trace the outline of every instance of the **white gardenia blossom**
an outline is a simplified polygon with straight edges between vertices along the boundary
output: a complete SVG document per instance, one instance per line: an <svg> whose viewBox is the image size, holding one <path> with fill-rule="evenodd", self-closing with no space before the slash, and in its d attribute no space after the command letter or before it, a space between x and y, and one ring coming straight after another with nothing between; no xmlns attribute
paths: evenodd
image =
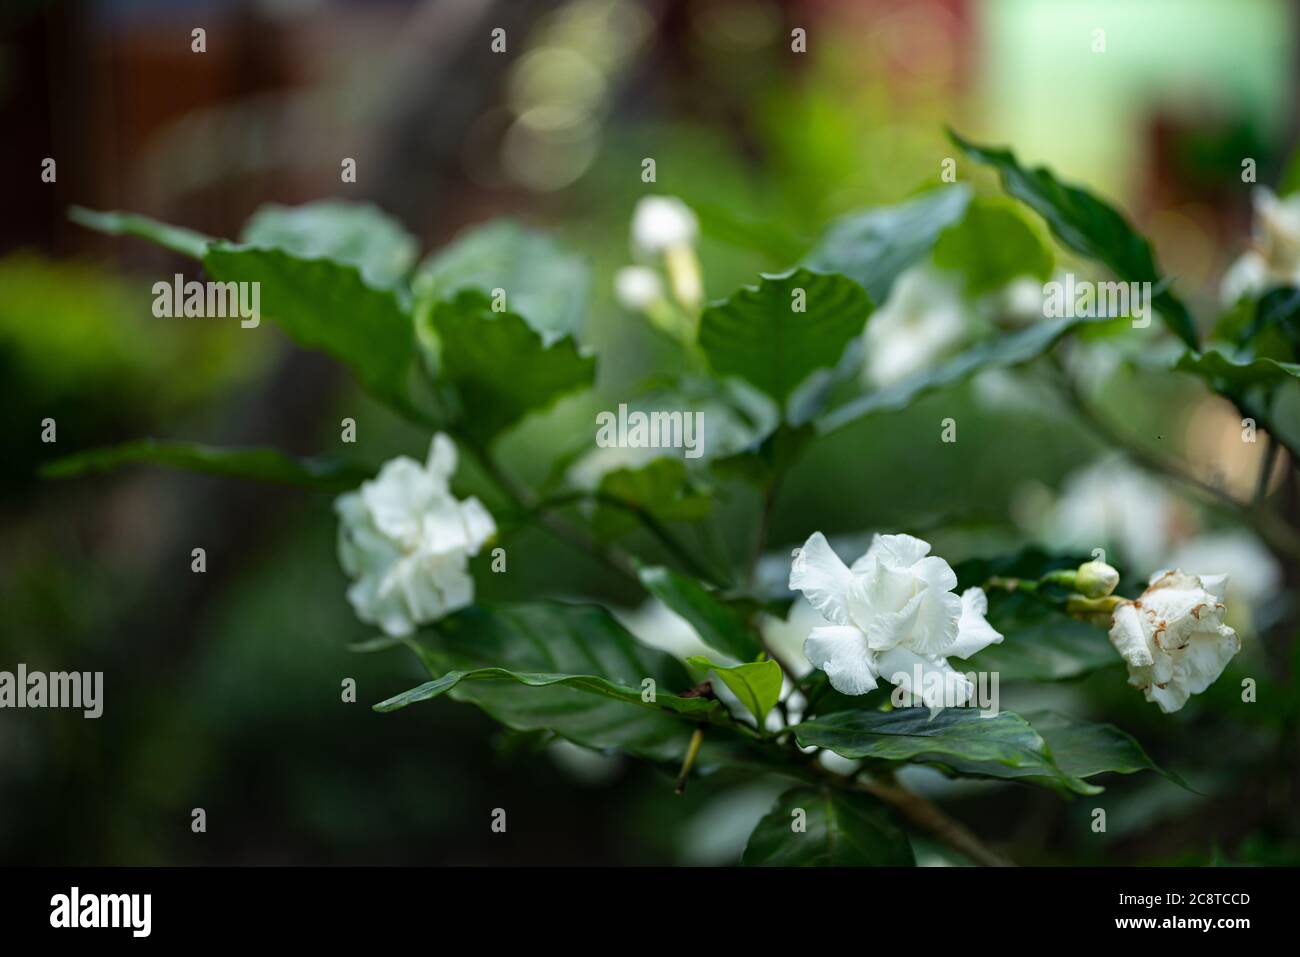
<svg viewBox="0 0 1300 957"><path fill-rule="evenodd" d="M969 328L969 309L956 279L927 266L910 268L897 277L886 301L868 321L864 332L865 358L863 377L867 384L876 388L886 387L928 367L952 349L967 335Z"/></svg>
<svg viewBox="0 0 1300 957"><path fill-rule="evenodd" d="M633 213L631 235L634 252L638 255L650 258L662 255L675 248L693 245L698 233L698 221L692 210L679 198L666 196L647 196L638 201Z"/></svg>
<svg viewBox="0 0 1300 957"><path fill-rule="evenodd" d="M1300 193L1280 199L1267 188L1258 188L1252 195L1254 216L1252 248L1243 254L1228 268L1221 282L1221 297L1224 305L1230 306L1243 296L1258 294L1275 285L1300 285Z"/></svg>
<svg viewBox="0 0 1300 957"><path fill-rule="evenodd" d="M339 558L344 569L354 580L346 594L360 620L381 626L388 635L403 636L412 633L418 625L431 622L473 602L474 583L467 571L467 562L497 532L493 518L476 498L457 500L450 492L449 481L456 468L456 448L446 434L436 434L424 466L405 455L386 462L376 477L363 483L358 491L339 496L334 506L340 517Z"/></svg>
<svg viewBox="0 0 1300 957"><path fill-rule="evenodd" d="M664 286L658 273L648 267L640 266L628 266L619 270L615 277L615 288L616 298L623 307L634 312L644 311L664 298Z"/></svg>
<svg viewBox="0 0 1300 957"><path fill-rule="evenodd" d="M1230 659L1242 648L1235 630L1224 624L1225 606L1217 597L1225 592L1227 575L1197 576L1174 570L1154 574L1147 589L1137 600L1121 602L1114 610L1109 638L1128 666L1129 684L1141 690L1147 700L1156 703L1165 714L1181 709L1191 695L1202 692L1220 676Z"/></svg>
<svg viewBox="0 0 1300 957"><path fill-rule="evenodd" d="M861 695L876 688L879 676L913 694L932 708L969 701L973 690L969 681L947 663L948 655L966 659L989 645L1002 642L1002 636L986 622L987 599L981 588L969 588L960 596L954 593L958 578L944 559L929 555L930 544L908 535L875 535L867 553L847 567L834 552L822 533L813 533L792 562L789 588L800 591L829 624L813 627L805 642L805 653L814 666L826 672L833 688L847 695ZM955 689L960 701L943 701L943 688ZM919 668L921 687L913 686Z"/></svg>

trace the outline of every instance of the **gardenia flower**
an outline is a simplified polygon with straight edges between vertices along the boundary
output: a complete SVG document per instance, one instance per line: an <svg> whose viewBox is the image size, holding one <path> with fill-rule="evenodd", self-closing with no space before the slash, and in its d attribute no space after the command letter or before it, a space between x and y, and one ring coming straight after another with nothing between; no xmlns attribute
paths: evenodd
<svg viewBox="0 0 1300 957"><path fill-rule="evenodd" d="M876 689L879 676L917 696L931 708L968 701L972 690L969 681L949 666L946 656L966 658L1003 638L986 620L987 599L981 588L968 588L960 597L953 592L958 579L947 561L929 554L930 544L908 535L875 535L867 553L847 568L819 531L809 538L792 563L789 588L800 591L829 624L813 628L805 641L805 653L814 666L826 672L833 688L847 695L860 695ZM953 689L961 700L944 702L943 688ZM921 687L913 686L916 674L921 674ZM939 682L927 676L936 671Z"/></svg>
<svg viewBox="0 0 1300 957"><path fill-rule="evenodd" d="M648 196L638 202L633 214L631 229L633 255L643 260L656 261L663 257L674 296L680 304L689 310L695 309L703 301L703 283L699 263L694 250L694 243L698 234L698 222L696 216L686 204L676 197Z"/></svg>
<svg viewBox="0 0 1300 957"><path fill-rule="evenodd" d="M616 297L622 306L631 311L644 311L662 299L664 294L663 285L658 275L654 270L641 266L628 266L619 270L615 277L615 289Z"/></svg>
<svg viewBox="0 0 1300 957"><path fill-rule="evenodd" d="M1137 600L1120 602L1113 613L1110 640L1128 665L1129 684L1142 690L1146 699L1157 704L1165 714L1180 710L1191 695L1202 692L1220 676L1230 659L1242 648L1235 630L1224 624L1225 606L1217 597L1225 590L1227 575L1199 577L1178 570L1161 572L1153 576L1146 591Z"/></svg>
<svg viewBox="0 0 1300 957"><path fill-rule="evenodd" d="M1300 193L1281 199L1264 187L1253 192L1254 230L1252 248L1240 256L1227 270L1221 282L1221 297L1225 306L1230 306L1243 296L1257 294L1274 285L1300 285Z"/></svg>
<svg viewBox="0 0 1300 957"><path fill-rule="evenodd" d="M493 518L475 497L459 501L450 492L449 481L456 468L456 448L447 435L436 434L425 466L404 455L386 462L376 478L363 483L358 491L339 496L334 506L340 517L339 558L346 573L355 580L346 594L360 620L380 626L390 636L406 636L421 624L431 622L473 602L474 583L467 571L468 560L497 532Z"/></svg>
<svg viewBox="0 0 1300 957"><path fill-rule="evenodd" d="M864 333L865 363L863 378L871 387L882 388L891 385L929 366L959 343L968 331L968 311L957 281L923 265L907 270L896 279L885 303L867 322Z"/></svg>

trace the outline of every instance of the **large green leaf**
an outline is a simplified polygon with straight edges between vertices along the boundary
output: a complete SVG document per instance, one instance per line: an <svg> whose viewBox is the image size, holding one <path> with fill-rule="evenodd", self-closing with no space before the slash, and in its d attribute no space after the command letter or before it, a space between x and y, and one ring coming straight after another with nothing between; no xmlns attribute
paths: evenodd
<svg viewBox="0 0 1300 957"><path fill-rule="evenodd" d="M323 351L349 366L365 388L400 411L410 410L410 377L414 367L415 347L412 321L392 290L370 287L355 266L324 259L305 259L280 249L253 247L218 241L209 245L202 260L210 276L219 282L259 282L261 315L274 321L299 345Z"/></svg>
<svg viewBox="0 0 1300 957"><path fill-rule="evenodd" d="M449 300L427 300L420 305L419 321L424 329L431 330L437 345L436 363L440 381L456 389L464 429L486 443L531 413L548 407L560 396L591 384L595 371L595 358L582 354L572 338L561 338L548 346L520 315L509 312L494 312L487 296L475 290L466 290Z"/></svg>
<svg viewBox="0 0 1300 957"><path fill-rule="evenodd" d="M850 759L867 759L931 764L959 775L1021 780L1084 794L1097 793L1100 789L1061 769L1054 761L1041 735L1023 718L1006 710L984 718L976 709L946 708L931 716L928 708L919 707L880 711L853 710L831 713L797 725L793 730L801 747L824 747Z"/></svg>
<svg viewBox="0 0 1300 957"><path fill-rule="evenodd" d="M240 239L246 245L278 248L303 259L323 258L356 266L368 283L380 288L396 286L409 272L418 254L418 242L401 224L375 206L336 200L324 200L294 207L272 204L261 206L244 226Z"/></svg>
<svg viewBox="0 0 1300 957"><path fill-rule="evenodd" d="M830 411L816 421L817 429L823 433L835 430L869 414L902 410L922 395L957 384L986 369L1009 367L1025 363L1043 354L1063 336L1084 323L1106 321L1061 317L1035 323L1020 330L978 343L935 368L916 373L893 385L864 394Z"/></svg>
<svg viewBox="0 0 1300 957"><path fill-rule="evenodd" d="M604 500L623 502L640 509L662 522L684 521L689 522L701 520L709 514L712 500L692 483L682 460L665 456L657 458L638 468L620 468L612 470L601 477L597 492ZM598 504L592 523L601 538L612 538L638 527L637 519L626 510L610 504Z"/></svg>
<svg viewBox="0 0 1300 957"><path fill-rule="evenodd" d="M970 188L963 183L934 190L895 206L875 208L851 214L834 222L806 258L805 265L820 271L842 274L864 286L874 303L885 303L897 275L929 255L940 233L962 218L971 197Z"/></svg>
<svg viewBox="0 0 1300 957"><path fill-rule="evenodd" d="M600 606L547 602L471 607L448 617L410 642L436 681L410 693L418 699L445 693L456 700L473 703L510 728L524 731L547 729L578 744L597 749L619 749L657 762L680 763L693 728L710 716L726 711L717 702L681 697L691 681L683 666L666 654L642 646ZM656 702L642 702L646 679L653 680ZM379 706L388 709L397 698Z"/></svg>
<svg viewBox="0 0 1300 957"><path fill-rule="evenodd" d="M946 229L939 237L934 248L933 257L936 267L962 272L967 292L977 295L1001 289L1017 278L1027 276L1046 281L1052 274L1054 259L1050 246L1013 204L1006 200L977 198L970 203L962 220Z"/></svg>
<svg viewBox="0 0 1300 957"><path fill-rule="evenodd" d="M374 469L357 463L334 459L296 459L272 448L227 449L192 443L143 439L114 446L94 449L74 454L45 464L40 471L45 477L60 478L110 470L133 464L153 464L199 472L254 480L338 490L353 488L373 475Z"/></svg>
<svg viewBox="0 0 1300 957"><path fill-rule="evenodd" d="M1300 379L1300 364L1280 362L1269 358L1259 358L1238 362L1217 351L1202 353L1185 353L1175 365L1175 369L1199 376L1217 391L1229 394L1241 394L1256 386L1275 386L1282 383Z"/></svg>
<svg viewBox="0 0 1300 957"><path fill-rule="evenodd" d="M444 248L431 255L419 266L413 284L419 298L450 299L463 290L472 289L490 295L494 289L504 289L508 310L523 317L548 346L566 335L576 335L584 318L590 286L590 272L586 259L563 249L547 235L527 229L511 221L498 220L469 229Z"/></svg>
<svg viewBox="0 0 1300 957"><path fill-rule="evenodd" d="M782 274L761 276L759 285L742 288L725 301L707 307L700 320L699 343L715 372L739 376L766 393L783 407L791 392L816 369L834 366L840 360L848 343L862 331L873 305L861 286L843 276L798 269Z"/></svg>
<svg viewBox="0 0 1300 957"><path fill-rule="evenodd" d="M894 822L885 806L870 795L823 787L799 786L783 793L752 833L741 858L745 866L911 866L915 863L909 840Z"/></svg>
<svg viewBox="0 0 1300 957"><path fill-rule="evenodd" d="M762 646L743 613L692 579L665 567L657 566L643 566L638 569L642 584L657 598L692 625L703 642L716 650L740 662L751 662L763 652Z"/></svg>
<svg viewBox="0 0 1300 957"><path fill-rule="evenodd" d="M1065 772L1078 778L1088 778L1101 773L1129 774L1147 770L1157 773L1183 788L1192 790L1181 777L1158 766L1132 736L1112 725L1078 721L1052 711L1039 711L1026 714L1026 718L1045 740L1057 765Z"/></svg>
<svg viewBox="0 0 1300 957"><path fill-rule="evenodd" d="M973 159L996 169L1007 192L1028 205L1042 216L1058 239L1068 247L1107 266L1122 280L1130 282L1150 282L1158 293L1153 296L1153 304L1168 327L1190 347L1197 348L1198 338L1195 324L1185 305L1169 291L1159 271L1150 243L1138 233L1120 212L1082 188L1061 182L1046 168L1024 169L1009 150L975 145L950 132L953 142Z"/></svg>
<svg viewBox="0 0 1300 957"><path fill-rule="evenodd" d="M704 656L692 656L686 660L694 667L715 673L755 718L759 728L763 727L764 719L779 700L783 682L783 673L779 664L771 659L729 667L717 664Z"/></svg>
<svg viewBox="0 0 1300 957"><path fill-rule="evenodd" d="M163 223L143 215L114 211L96 211L74 206L69 209L69 218L87 228L111 235L128 235L144 239L183 255L201 260L208 245L215 239L196 231Z"/></svg>

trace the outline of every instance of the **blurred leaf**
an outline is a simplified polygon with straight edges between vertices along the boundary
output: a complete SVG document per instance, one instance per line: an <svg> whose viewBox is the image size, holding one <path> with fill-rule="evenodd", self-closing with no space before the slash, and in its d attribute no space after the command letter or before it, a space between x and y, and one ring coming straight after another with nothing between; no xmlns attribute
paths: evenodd
<svg viewBox="0 0 1300 957"><path fill-rule="evenodd" d="M975 296L1001 289L1017 278L1028 276L1045 281L1051 276L1054 264L1052 249L1013 204L1005 200L977 198L970 203L962 220L944 230L934 246L933 256L935 265L943 269L959 271L964 275L966 291Z"/></svg>
<svg viewBox="0 0 1300 957"><path fill-rule="evenodd" d="M323 259L305 259L278 249L248 247L219 241L210 244L202 259L206 269L215 281L260 283L260 315L277 323L298 345L326 352L349 367L367 390L401 412L410 412L409 383L415 356L414 336L411 319L391 290L376 289L367 284L356 267Z"/></svg>
<svg viewBox="0 0 1300 957"><path fill-rule="evenodd" d="M1185 353L1175 365L1175 369L1197 375L1207 382L1215 391L1231 394L1240 394L1256 386L1273 386L1300 378L1300 364L1278 362L1272 359L1262 358L1237 362L1216 350L1199 354Z"/></svg>
<svg viewBox="0 0 1300 957"><path fill-rule="evenodd" d="M836 365L849 342L860 334L873 307L871 301L859 285L843 276L798 269L778 275L762 275L758 286L744 287L726 301L706 307L700 322L699 343L714 370L723 375L737 375L762 390L783 406L790 393L815 370ZM804 311L794 311L799 290L804 294Z"/></svg>
<svg viewBox="0 0 1300 957"><path fill-rule="evenodd" d="M886 303L895 278L906 269L928 256L938 237L947 228L960 220L971 197L969 185L959 184L934 190L895 206L874 208L851 214L834 222L805 259L805 266L820 271L843 274L864 287L875 304Z"/></svg>
<svg viewBox="0 0 1300 957"><path fill-rule="evenodd" d="M475 704L497 720L516 730L549 729L574 743L597 749L616 748L655 761L680 762L694 725L675 706L684 700L706 700L706 706L692 705L698 717L722 707L705 699L683 699L675 693L689 689L691 681L683 666L668 655L641 645L600 606L539 602L467 608L445 619L410 642L430 672L438 679L448 673L495 669L520 675L561 677L557 682L521 687L513 675L505 680L455 681L445 692L458 701ZM656 698L673 700L673 706L653 707L640 702L645 679L653 680ZM586 690L562 679L566 676L584 676L590 681Z"/></svg>
<svg viewBox="0 0 1300 957"><path fill-rule="evenodd" d="M74 206L69 209L69 219L87 228L111 235L128 235L147 240L178 253L201 260L209 243L214 242L213 238L192 230L166 224L142 215L115 211L102 212Z"/></svg>
<svg viewBox="0 0 1300 957"><path fill-rule="evenodd" d="M746 866L912 866L915 862L909 840L894 822L885 806L872 796L824 787L800 786L783 793L752 833L743 854L742 863ZM806 830L799 832L793 829L800 810Z"/></svg>
<svg viewBox="0 0 1300 957"><path fill-rule="evenodd" d="M958 775L1019 780L1083 794L1093 794L1102 790L1064 771L1055 764L1042 737L1021 716L1005 711L984 718L976 709L946 708L930 717L929 708L918 707L881 711L850 710L831 713L793 727L799 746L827 748L846 758L910 762L936 765Z"/></svg>
<svg viewBox="0 0 1300 957"><path fill-rule="evenodd" d="M1153 296L1153 304L1170 330L1192 348L1197 348L1198 340L1196 326L1185 305L1165 287L1149 242L1133 229L1121 213L1083 189L1059 181L1046 168L1022 169L1010 150L978 146L949 131L952 141L974 160L997 169L1006 192L1028 205L1043 217L1059 240L1070 248L1109 267L1122 281L1149 282L1158 293Z"/></svg>
<svg viewBox="0 0 1300 957"><path fill-rule="evenodd" d="M832 410L817 420L817 430L822 433L833 431L869 414L900 411L924 394L957 384L985 369L1010 367L1030 361L1050 349L1063 335L1084 324L1105 321L1063 317L1041 321L1011 333L980 342L935 368L914 374L893 385L867 393Z"/></svg>
<svg viewBox="0 0 1300 957"><path fill-rule="evenodd" d="M989 592L988 622L1005 637L1001 643L989 646L975 655L963 666L975 670L999 674L1001 681L1023 680L1052 681L1077 678L1101 668L1120 665L1121 660L1109 642L1105 629L1071 618L1062 611L1028 595L995 590Z"/></svg>
<svg viewBox="0 0 1300 957"><path fill-rule="evenodd" d="M712 467L716 474L724 478L733 477L741 478L761 488L766 486L791 467L815 434L813 427L807 424L793 427L783 424L767 435L755 448L713 461Z"/></svg>
<svg viewBox="0 0 1300 957"><path fill-rule="evenodd" d="M759 728L763 728L766 716L779 699L783 682L783 673L780 665L774 660L747 663L732 667L717 664L704 656L693 656L687 659L689 664L704 671L713 671L754 716Z"/></svg>
<svg viewBox="0 0 1300 957"><path fill-rule="evenodd" d="M1106 772L1129 774L1145 770L1156 772L1184 789L1192 790L1180 776L1159 767L1132 736L1112 725L1076 721L1053 711L1039 711L1026 714L1025 718L1045 740L1057 765L1065 772L1078 778L1087 778Z"/></svg>
<svg viewBox="0 0 1300 957"><path fill-rule="evenodd" d="M763 649L743 613L709 591L694 580L665 567L655 566L643 566L638 569L641 582L651 593L694 627L701 640L716 650L740 662L749 662L759 657Z"/></svg>
<svg viewBox="0 0 1300 957"><path fill-rule="evenodd" d="M439 379L457 390L464 430L487 443L531 413L548 407L560 396L592 384L595 372L595 358L583 355L571 338L558 339L548 346L520 315L509 312L494 312L486 295L469 289L448 300L424 302L419 320L437 333Z"/></svg>
<svg viewBox="0 0 1300 957"><path fill-rule="evenodd" d="M690 483L684 463L677 458L659 457L638 468L617 468L602 476L598 489L598 495L633 505L661 521L699 521L708 515L712 504L711 499ZM598 503L592 522L598 535L607 539L623 534L638 526L636 518L621 509Z"/></svg>
<svg viewBox="0 0 1300 957"><path fill-rule="evenodd" d="M508 311L522 317L541 337L547 347L567 335L576 335L582 325L590 287L590 271L585 259L562 248L548 236L506 220L498 220L466 230L449 245L429 256L418 268L413 283L415 293L419 298L451 299L464 290L477 290L489 296L498 288L505 290Z"/></svg>
<svg viewBox="0 0 1300 957"><path fill-rule="evenodd" d="M327 259L356 266L369 285L388 289L399 284L414 264L418 251L418 241L397 221L373 205L333 200L324 200L294 207L272 204L261 206L246 223L241 234L241 241L246 245L275 247L302 259Z"/></svg>
<svg viewBox="0 0 1300 957"><path fill-rule="evenodd" d="M760 219L737 213L729 204L688 197L688 203L699 219L702 233L721 242L759 253L777 263L787 263L796 258L806 246L806 241L787 228L782 222L772 219Z"/></svg>
<svg viewBox="0 0 1300 957"><path fill-rule="evenodd" d="M151 464L192 471L246 479L343 491L354 488L374 475L375 470L358 463L329 458L297 459L271 448L227 449L191 443L143 439L114 446L89 450L49 462L42 467L41 474L49 478L64 478L94 472L102 472L133 464Z"/></svg>

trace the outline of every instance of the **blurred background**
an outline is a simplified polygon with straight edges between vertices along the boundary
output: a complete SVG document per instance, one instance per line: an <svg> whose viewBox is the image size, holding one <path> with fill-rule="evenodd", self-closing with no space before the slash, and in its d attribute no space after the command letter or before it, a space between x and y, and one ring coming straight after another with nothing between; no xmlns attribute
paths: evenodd
<svg viewBox="0 0 1300 957"><path fill-rule="evenodd" d="M272 330L153 318L151 284L193 265L140 241L92 235L66 219L69 205L129 210L228 237L261 205L334 197L378 204L434 250L469 225L503 215L550 229L591 258L592 300L583 339L602 354L598 385L606 397L654 371L666 345L617 306L612 290L646 156L657 160L656 192L682 196L699 215L707 294L714 298L798 259L828 220L851 209L898 201L937 184L949 125L979 140L1002 143L1119 203L1152 239L1194 312L1214 315L1220 274L1250 234L1250 193L1241 183L1242 157L1256 159L1260 184L1281 183L1297 139L1300 30L1287 0L721 0L106 2L7 2L0 16L4 215L0 220L0 668L105 671L105 715L93 722L66 711L0 712L0 864L320 863L731 864L781 784L702 779L678 799L653 770L503 730L473 708L443 699L382 716L368 707L420 679L405 651L355 655L346 646L372 636L347 606L328 496L146 469L57 483L35 477L42 460L143 434L226 445L271 444L307 455L336 448L341 417L358 420L358 458L422 457L429 440L357 392L329 360L294 349ZM1238 604L1249 646L1222 682L1172 719L1141 700L1115 667L1053 690L1002 693L1116 723L1205 793L1197 797L1151 774L1108 780L1109 833L1090 834L1086 803L1014 786L918 780L956 815L1027 863L1298 863L1294 634L1270 638L1280 580L1295 573L1271 565L1254 578L1275 583ZM1042 530L1043 502L1118 489L1115 471L1087 483L1099 449L1069 422L1032 403L998 402L998 381L978 382L899 414L869 419L815 446L782 493L770 539L777 547L827 533L920 527L939 510L979 510L996 526L935 549L953 559L1005 550ZM1225 458L1235 416L1189 380L1139 384L1121 369L1107 392L1132 423L1227 474L1250 466ZM525 534L511 544L510 575L478 577L487 598L596 593L635 617L641 596L547 538ZM1109 530L1120 556L1197 547L1222 556L1227 534L1169 490L1134 477L1124 488L1169 512L1167 542L1127 541L1124 522ZM591 400L576 399L506 438L504 456L525 473L590 425ZM965 465L955 469L916 452L913 423L935 421L960 409ZM1246 672L1268 684L1248 722L1215 708ZM754 503L739 492L719 503L725 538L743 544ZM509 832L489 831L491 808L509 809ZM40 421L56 419L58 444L41 444ZM207 573L189 572L193 547L207 549ZM342 678L356 678L358 703L340 702ZM792 29L807 30L807 53L791 54ZM191 833L191 809L206 809L207 833ZM339 182L342 159L356 159L356 183ZM920 845L923 862L948 863L940 849ZM46 156L57 160L55 183L39 177ZM206 30L206 53L191 51L193 29ZM493 29L506 30L506 51L490 50Z"/></svg>

